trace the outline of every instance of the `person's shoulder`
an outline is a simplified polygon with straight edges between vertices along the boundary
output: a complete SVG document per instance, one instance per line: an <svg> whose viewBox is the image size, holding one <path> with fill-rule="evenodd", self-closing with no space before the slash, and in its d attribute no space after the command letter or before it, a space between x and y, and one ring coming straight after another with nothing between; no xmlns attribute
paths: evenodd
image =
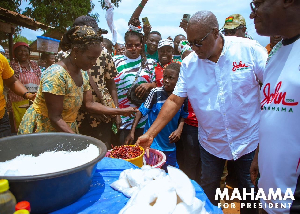
<svg viewBox="0 0 300 214"><path fill-rule="evenodd" d="M116 55L111 58L113 58L113 62L114 61L126 60L126 56L124 55Z"/></svg>
<svg viewBox="0 0 300 214"><path fill-rule="evenodd" d="M267 54L267 52L266 48L261 45L258 41L249 39L249 38L238 37L234 36L225 36L225 40L229 47L235 46L235 48L241 48L239 49L248 48L253 49L253 50L262 52L263 53Z"/></svg>

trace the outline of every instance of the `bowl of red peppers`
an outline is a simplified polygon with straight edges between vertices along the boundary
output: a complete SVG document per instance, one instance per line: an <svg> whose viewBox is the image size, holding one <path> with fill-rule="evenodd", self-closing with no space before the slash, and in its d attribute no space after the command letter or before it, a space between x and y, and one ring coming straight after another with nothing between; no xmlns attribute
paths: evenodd
<svg viewBox="0 0 300 214"><path fill-rule="evenodd" d="M117 146L113 147L113 149L107 152L106 157L114 158L123 159L134 164L139 167L141 167L143 166L143 162L144 150L141 146L131 145L124 145L120 146Z"/></svg>

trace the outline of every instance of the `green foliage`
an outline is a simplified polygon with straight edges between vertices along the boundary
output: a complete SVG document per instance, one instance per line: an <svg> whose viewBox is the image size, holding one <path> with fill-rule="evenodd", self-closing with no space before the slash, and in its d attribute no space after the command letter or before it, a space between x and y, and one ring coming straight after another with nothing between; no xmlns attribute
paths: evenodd
<svg viewBox="0 0 300 214"><path fill-rule="evenodd" d="M15 12L20 13L20 9L21 1L23 0L1 0L0 3L0 7L10 10Z"/></svg>
<svg viewBox="0 0 300 214"><path fill-rule="evenodd" d="M98 14L90 14L95 5L89 0L29 0L30 7L26 7L25 11L23 14L32 18L38 21L47 25L52 26L62 31L71 26L76 18L82 15L91 15L98 20Z"/></svg>
<svg viewBox="0 0 300 214"><path fill-rule="evenodd" d="M29 46L33 41L32 40L28 40L26 37L19 35L18 35L14 37L13 41L14 43L19 42L24 42L28 44Z"/></svg>
<svg viewBox="0 0 300 214"><path fill-rule="evenodd" d="M115 7L118 7L120 2L123 0L111 0L111 3L114 4ZM105 6L105 1L103 0L99 0L101 1L97 1L101 3L101 7L104 9L108 9L109 8Z"/></svg>

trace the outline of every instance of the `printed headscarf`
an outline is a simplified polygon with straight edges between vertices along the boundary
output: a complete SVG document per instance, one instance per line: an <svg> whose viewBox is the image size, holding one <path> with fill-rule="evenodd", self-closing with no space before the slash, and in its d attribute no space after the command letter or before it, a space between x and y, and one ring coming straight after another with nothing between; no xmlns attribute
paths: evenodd
<svg viewBox="0 0 300 214"><path fill-rule="evenodd" d="M187 40L184 40L180 41L180 42L178 46L178 50L181 55L186 51L188 50L192 51L191 45L190 47L188 40L187 42Z"/></svg>
<svg viewBox="0 0 300 214"><path fill-rule="evenodd" d="M76 26L72 28L65 34L64 34L61 40L60 45L61 49L64 51L71 49L72 45L89 44L90 44L103 41L103 39L102 35L100 31L96 32L91 26Z"/></svg>

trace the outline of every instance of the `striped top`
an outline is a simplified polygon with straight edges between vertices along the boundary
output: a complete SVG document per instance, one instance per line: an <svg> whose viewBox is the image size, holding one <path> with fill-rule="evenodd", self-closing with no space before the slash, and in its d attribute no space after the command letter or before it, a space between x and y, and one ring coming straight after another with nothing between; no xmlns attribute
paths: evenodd
<svg viewBox="0 0 300 214"><path fill-rule="evenodd" d="M41 73L41 71L38 65L34 61L30 60L29 63L30 69L24 66L20 65L17 61L14 60L10 62L11 67L14 71L15 72L15 76L29 91L33 92L37 92L37 89L40 83ZM8 111L12 111L11 106L11 102L18 102L24 100L21 96L16 95L15 93L10 90L9 89L8 96L9 94L9 99L7 104L8 110ZM34 89L33 91L30 88L30 87Z"/></svg>
<svg viewBox="0 0 300 214"><path fill-rule="evenodd" d="M133 84L136 78L136 75L139 70L141 66L141 57L134 59L130 59L124 55L120 55L113 57L114 62L118 73L114 80L116 84L118 97L119 108L134 107L138 107L130 102L127 97L127 91ZM140 73L137 79L136 83L140 84L145 83L150 83L155 81L155 76L154 67L155 61L151 59L147 59L148 65ZM131 129L132 124L134 120L134 116L130 117L121 116L122 122L120 129ZM136 128L144 128L147 118L148 117L142 117Z"/></svg>

